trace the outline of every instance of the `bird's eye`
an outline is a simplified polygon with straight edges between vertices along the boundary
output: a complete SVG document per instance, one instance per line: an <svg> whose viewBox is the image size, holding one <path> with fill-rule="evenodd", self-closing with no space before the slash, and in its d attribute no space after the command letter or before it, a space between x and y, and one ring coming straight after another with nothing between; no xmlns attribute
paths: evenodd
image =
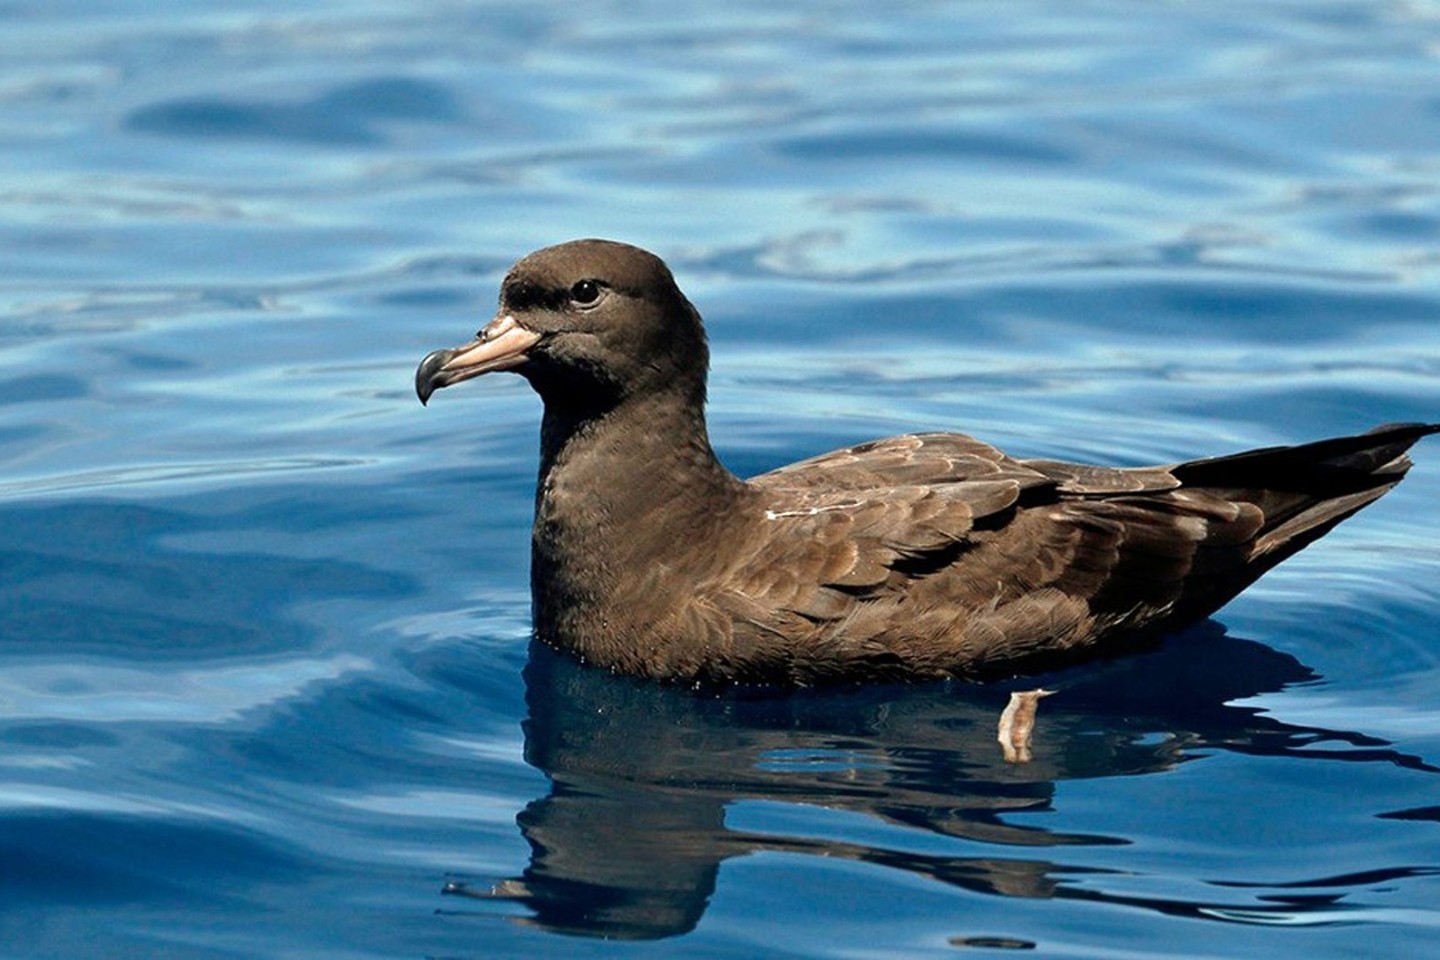
<svg viewBox="0 0 1440 960"><path fill-rule="evenodd" d="M589 306L595 304L600 298L602 290L601 284L594 280L586 279L577 282L571 287L570 294L571 301L575 304L582 306Z"/></svg>

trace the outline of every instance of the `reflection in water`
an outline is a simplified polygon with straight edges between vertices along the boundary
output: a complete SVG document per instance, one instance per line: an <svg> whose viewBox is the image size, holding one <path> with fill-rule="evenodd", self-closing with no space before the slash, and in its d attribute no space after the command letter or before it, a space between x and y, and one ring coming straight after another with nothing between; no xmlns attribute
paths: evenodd
<svg viewBox="0 0 1440 960"><path fill-rule="evenodd" d="M447 893L518 901L533 911L527 922L552 931L619 938L659 938L688 932L701 920L723 860L760 851L786 851L847 858L899 869L972 891L1010 896L1095 900L1190 916L1249 920L1325 907L1312 894L1258 909L1140 898L1065 883L1066 877L1103 872L1044 857L1003 855L999 847L1049 848L1128 843L1124 838L1070 834L1007 823L1006 814L1050 810L1057 781L1165 771L1207 747L1270 756L1342 757L1433 769L1362 734L1289 725L1228 702L1318 678L1296 659L1250 641L1228 637L1212 622L1150 653L1020 684L1060 690L1040 707L1032 762L1006 763L996 739L996 722L1012 688L951 684L709 696L637 682L582 667L536 643L527 670L526 759L552 778L551 794L530 803L517 820L533 852L524 874L485 891L454 882ZM980 858L905 852L856 843L744 832L726 826L726 809L739 800L758 799L852 811L905 827L994 845L996 853ZM1314 749L1322 740L1344 745L1333 752Z"/></svg>

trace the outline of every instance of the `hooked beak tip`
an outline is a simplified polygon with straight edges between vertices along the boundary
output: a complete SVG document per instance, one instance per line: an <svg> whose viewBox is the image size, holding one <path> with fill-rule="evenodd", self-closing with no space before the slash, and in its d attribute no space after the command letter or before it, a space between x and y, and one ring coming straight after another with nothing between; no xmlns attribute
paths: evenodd
<svg viewBox="0 0 1440 960"><path fill-rule="evenodd" d="M428 401L438 387L444 384L439 383L441 370L455 352L448 350L437 350L427 355L417 368L415 378L415 391L422 405L428 406Z"/></svg>

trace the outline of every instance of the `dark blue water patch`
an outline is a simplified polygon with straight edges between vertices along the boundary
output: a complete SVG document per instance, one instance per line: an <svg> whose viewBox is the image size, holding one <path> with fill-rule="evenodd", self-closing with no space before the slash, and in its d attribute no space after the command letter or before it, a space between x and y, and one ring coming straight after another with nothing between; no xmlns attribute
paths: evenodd
<svg viewBox="0 0 1440 960"><path fill-rule="evenodd" d="M1004 312L1031 311L1102 330L1144 333L1178 333L1230 343L1294 343L1346 339L1382 321L1386 324L1432 324L1437 305L1433 297L1378 289L1368 293L1353 289L1236 283L1221 284L1193 281L1175 281L1046 290L1012 288L982 298L982 303Z"/></svg>
<svg viewBox="0 0 1440 960"><path fill-rule="evenodd" d="M954 244L956 249L975 248L989 243L1013 241L1052 244L1063 243L1068 244L1097 243L1115 239L1111 232L1092 222L1065 220L1039 215L1030 214L1005 217L917 218L905 228L914 236L937 242Z"/></svg>
<svg viewBox="0 0 1440 960"><path fill-rule="evenodd" d="M398 265L385 268L373 278L380 285L356 290L341 289L335 299L343 308L364 313L381 312L375 320L356 319L357 323L372 323L389 327L411 322L406 314L418 311L438 311L455 320L449 335L459 338L472 333L494 311L499 281L514 260L510 258L456 255L415 256ZM397 309L407 313L396 314Z"/></svg>
<svg viewBox="0 0 1440 960"><path fill-rule="evenodd" d="M458 742L497 744L516 737L524 712L523 691L518 681L526 660L527 641L504 641L484 636L432 645L417 651L396 650L385 656L386 669L378 674L350 676L344 682L321 684L255 716L249 723L206 729L191 729L176 735L193 753L193 776L204 777L208 768L251 770L250 784L235 785L261 807L282 802L276 791L291 795L294 806L310 809L316 789L333 788L369 793L411 787L487 796L515 782L522 795L533 788L533 776L527 767L475 756ZM342 816L365 816L337 811L326 815L334 820ZM412 829L439 829L432 823Z"/></svg>
<svg viewBox="0 0 1440 960"><path fill-rule="evenodd" d="M400 521L419 520L424 516L423 507L407 499L405 485L401 482L377 488L365 485L330 486L317 482L286 485L247 485L241 488L192 498L185 505L205 513L207 519L191 521L197 526L213 532L215 545L224 546L227 533L240 536L257 531L310 532L321 534L339 528L362 531L366 525L386 520Z"/></svg>
<svg viewBox="0 0 1440 960"><path fill-rule="evenodd" d="M963 161L1041 165L1069 164L1078 160L1075 153L1041 140L991 130L944 128L890 128L867 126L855 130L778 138L767 146L769 150L790 160L809 162L868 162L876 160Z"/></svg>
<svg viewBox="0 0 1440 960"><path fill-rule="evenodd" d="M1376 326L1431 328L1440 312L1440 300L1420 294L1290 285L1212 284L1176 278L1162 281L1061 283L1039 286L1014 284L963 291L942 290L921 294L876 289L855 297L848 283L813 295L779 294L761 307L721 303L709 310L701 303L712 337L712 368L725 376L727 344L748 344L761 335L776 355L789 356L798 368L814 350L833 358L837 343L850 352L872 344L876 357L906 356L930 343L983 356L987 350L1021 351L1034 356L1039 374L1073 361L1074 354L1102 337L1123 338L1138 345L1173 343L1175 363L1205 365L1204 347L1241 345L1274 349L1278 359L1294 344L1350 341ZM1048 332L1044 343L1036 343L1037 322Z"/></svg>
<svg viewBox="0 0 1440 960"><path fill-rule="evenodd" d="M1384 371L1373 371L1371 377L1372 389L1337 384L1324 386L1268 385L1262 375L1247 384L1236 384L1230 391L1205 397L1204 408L1209 415L1241 422L1259 421L1276 436L1288 438L1294 442L1321 439L1319 431L1362 431L1385 423L1434 421L1440 412L1434 404L1388 385ZM1440 458L1440 443L1423 439L1414 454L1425 459Z"/></svg>
<svg viewBox="0 0 1440 960"><path fill-rule="evenodd" d="M398 119L440 122L454 120L463 115L450 91L440 84L401 77L377 79L343 86L321 98L318 102L326 108L354 116L378 119Z"/></svg>
<svg viewBox="0 0 1440 960"><path fill-rule="evenodd" d="M209 618L209 612L196 608L191 616L144 612L103 596L101 604L39 598L20 604L8 588L0 599L0 630L4 636L3 649L6 656L60 657L65 656L98 656L151 661L156 657L195 658L272 653L303 648L309 635L298 626L272 622L253 626ZM78 570L75 579L91 587L103 586L94 578L86 579L86 573ZM0 555L0 569L11 570L7 558ZM22 588L34 583L21 579Z"/></svg>
<svg viewBox="0 0 1440 960"><path fill-rule="evenodd" d="M456 286L448 288L428 285L424 287L391 290L373 298L374 306L431 309L446 309L472 306L475 300L475 292L472 286Z"/></svg>
<svg viewBox="0 0 1440 960"><path fill-rule="evenodd" d="M24 375L0 380L0 406L73 399L85 396L91 391L88 384L82 377L50 372Z"/></svg>
<svg viewBox="0 0 1440 960"><path fill-rule="evenodd" d="M482 704L507 716L520 716L524 693L516 682L527 662L527 642L506 642L489 650L467 645L430 648L407 656L402 660L406 668L424 683L429 692L425 702L437 710L443 702L447 709L461 709L473 717L477 714L474 705Z"/></svg>
<svg viewBox="0 0 1440 960"><path fill-rule="evenodd" d="M283 613L292 604L341 597L402 597L417 589L408 578L341 559L308 559L245 551L219 551L167 548L159 541L180 534L213 536L217 547L225 544L224 530L183 512L122 503L74 502L56 506L17 506L0 512L0 645L7 656L97 655L151 660L156 657L193 658L259 654L304 648L312 630ZM265 515L269 523L294 523L294 514ZM262 519L251 514L247 521L252 527Z"/></svg>
<svg viewBox="0 0 1440 960"><path fill-rule="evenodd" d="M184 138L205 138L302 142L338 147L380 146L388 140L383 128L388 121L443 123L457 121L463 115L454 97L445 87L426 81L397 77L346 85L306 102L244 101L222 98L199 98L155 104L135 110L125 119L125 127L136 132Z"/></svg>
<svg viewBox="0 0 1440 960"><path fill-rule="evenodd" d="M54 436L54 428L41 424L24 424L26 425L0 427L0 463L4 463L7 458L3 452L6 448L13 448L17 454L31 452L35 446Z"/></svg>
<svg viewBox="0 0 1440 960"><path fill-rule="evenodd" d="M1283 150L1280 144L1260 140L1248 131L1234 131L1221 122L1198 123L1190 111L1175 111L1171 105L1162 105L1158 110L1140 110L1120 116L1098 114L1082 121L1087 140L1087 163L1113 176L1118 167L1137 179L1176 195L1224 198L1234 193L1233 181L1221 171L1243 169L1249 176L1261 171L1294 176L1296 163L1305 164L1305 159Z"/></svg>
<svg viewBox="0 0 1440 960"><path fill-rule="evenodd" d="M20 723L0 730L0 741L26 747L44 748L54 750L72 750L96 747L109 747L117 745L120 741L118 737L100 728L77 724L53 722Z"/></svg>
<svg viewBox="0 0 1440 960"><path fill-rule="evenodd" d="M194 361L185 357L145 350L117 350L112 353L127 367L136 371L151 373L170 373L197 368L198 364Z"/></svg>
<svg viewBox="0 0 1440 960"><path fill-rule="evenodd" d="M1372 291L1289 284L1214 283L1180 279L1118 283L1059 284L1042 287L1008 284L1002 289L988 289L961 296L910 297L886 302L879 313L925 333L1002 332L1009 317L1040 318L1078 329L1144 335L1183 335L1194 341L1258 344L1310 342L1348 339L1376 325L1432 325L1439 304L1434 297L1379 288ZM876 312L875 301L861 300L838 318L843 326L862 322L865 314Z"/></svg>
<svg viewBox="0 0 1440 960"><path fill-rule="evenodd" d="M1348 230L1354 231L1390 240L1417 242L1432 242L1440 237L1440 218L1430 215L1392 211L1384 211L1353 220L1348 226Z"/></svg>
<svg viewBox="0 0 1440 960"><path fill-rule="evenodd" d="M0 842L0 914L35 909L37 904L87 903L92 904L160 899L226 903L228 909L245 910L244 897L235 894L249 883L294 881L302 872L301 861L256 835L212 822L196 823L145 817L70 812L7 816Z"/></svg>
<svg viewBox="0 0 1440 960"><path fill-rule="evenodd" d="M495 280L497 288L499 279L514 261L513 257L490 257L456 253L458 254L436 254L412 257L399 266L395 272L406 279L423 280L484 277Z"/></svg>

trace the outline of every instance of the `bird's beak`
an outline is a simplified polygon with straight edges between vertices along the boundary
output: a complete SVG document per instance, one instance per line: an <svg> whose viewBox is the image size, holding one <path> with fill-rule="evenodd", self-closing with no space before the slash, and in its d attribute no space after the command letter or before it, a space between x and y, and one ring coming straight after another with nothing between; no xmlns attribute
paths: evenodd
<svg viewBox="0 0 1440 960"><path fill-rule="evenodd" d="M416 372L416 392L423 405L436 390L489 372L513 369L527 360L527 351L540 339L540 335L520 325L509 313L498 316L485 326L471 342L455 348L436 350L423 359Z"/></svg>

